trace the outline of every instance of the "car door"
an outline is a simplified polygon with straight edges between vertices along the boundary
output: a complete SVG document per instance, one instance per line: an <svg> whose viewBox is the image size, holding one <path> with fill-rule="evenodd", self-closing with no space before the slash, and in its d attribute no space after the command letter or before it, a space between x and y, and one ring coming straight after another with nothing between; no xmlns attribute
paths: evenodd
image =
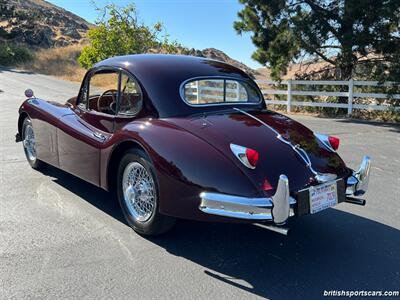
<svg viewBox="0 0 400 300"><path fill-rule="evenodd" d="M82 85L75 107L73 108L74 114L66 115L61 118L57 136L58 142L59 164L60 168L81 178L96 185L100 185L100 152L104 145L114 132L117 102L119 95L119 90L120 70L112 68L102 68L93 70L87 74Z"/></svg>

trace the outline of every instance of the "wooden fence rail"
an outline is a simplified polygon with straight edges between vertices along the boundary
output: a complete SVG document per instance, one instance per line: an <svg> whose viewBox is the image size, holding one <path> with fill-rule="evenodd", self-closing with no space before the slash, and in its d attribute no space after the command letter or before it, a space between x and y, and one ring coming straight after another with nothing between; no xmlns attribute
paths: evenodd
<svg viewBox="0 0 400 300"><path fill-rule="evenodd" d="M355 92L357 86L388 87L396 85L394 82L390 82L380 83L376 81L360 81L351 79L347 81L309 80L286 80L281 82L270 80L255 80L260 85L285 85L288 87L284 90L276 89L262 89L267 104L282 105L287 105L287 111L290 112L292 106L324 107L343 108L347 109L347 113L350 117L354 109L379 110L386 110L391 106L387 103L379 105L375 104L361 104L353 103L355 98L387 99L392 101L396 99L400 99L400 94L394 94L390 95L383 93L371 93ZM293 101L293 96L318 96L347 97L347 103L312 102ZM319 85L328 86L347 86L347 92L317 91L296 90L292 87L300 85L311 86ZM287 95L286 100L272 100L265 97L272 95ZM395 107L395 109L400 110L400 107Z"/></svg>

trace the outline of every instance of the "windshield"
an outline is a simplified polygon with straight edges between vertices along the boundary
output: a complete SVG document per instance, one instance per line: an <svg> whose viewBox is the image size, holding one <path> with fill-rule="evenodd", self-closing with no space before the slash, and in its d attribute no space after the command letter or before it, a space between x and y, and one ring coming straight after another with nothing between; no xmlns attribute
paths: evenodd
<svg viewBox="0 0 400 300"><path fill-rule="evenodd" d="M216 79L212 78L208 79L199 79L191 80L185 83L182 88L182 96L187 103L192 106L216 105L231 104L259 104L261 101L261 97L257 89L248 83L232 79Z"/></svg>

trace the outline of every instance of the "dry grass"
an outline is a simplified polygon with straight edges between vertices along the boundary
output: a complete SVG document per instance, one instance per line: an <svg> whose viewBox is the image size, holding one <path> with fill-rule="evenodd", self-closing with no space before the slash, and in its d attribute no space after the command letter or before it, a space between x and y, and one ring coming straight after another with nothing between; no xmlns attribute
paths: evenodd
<svg viewBox="0 0 400 300"><path fill-rule="evenodd" d="M35 58L33 62L25 63L17 66L22 69L39 73L58 77L62 79L77 82L81 82L86 71L84 68L80 67L77 61L83 47L82 43L63 47L46 49L40 50L35 53Z"/></svg>
<svg viewBox="0 0 400 300"><path fill-rule="evenodd" d="M117 90L118 88L118 73L99 73L101 74L96 74L90 78L90 94L95 93L97 93L96 92L100 94L105 91L108 90Z"/></svg>
<svg viewBox="0 0 400 300"><path fill-rule="evenodd" d="M84 46L80 44L78 45L72 45L64 47L45 49L40 50L35 53L34 61L18 65L18 67L25 70L47 75L55 76L68 81L81 82L86 72L84 68L80 67L77 60ZM114 72L110 74L100 74L93 77L92 85L103 90L108 89L116 89L116 83L119 81Z"/></svg>

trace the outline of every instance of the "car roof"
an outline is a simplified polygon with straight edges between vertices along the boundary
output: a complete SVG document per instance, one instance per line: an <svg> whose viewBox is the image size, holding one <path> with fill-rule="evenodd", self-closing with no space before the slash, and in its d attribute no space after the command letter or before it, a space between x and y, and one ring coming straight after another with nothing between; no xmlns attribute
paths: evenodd
<svg viewBox="0 0 400 300"><path fill-rule="evenodd" d="M205 112L218 109L218 106L210 107L191 107L181 99L180 92L181 84L187 80L198 77L231 78L245 81L255 86L255 84L248 74L237 68L229 64L214 60L200 57L181 55L157 54L139 54L135 55L116 56L102 61L96 64L93 68L110 67L116 67L124 69L134 75L141 85L146 97L149 99L157 111L160 117L179 116Z"/></svg>

